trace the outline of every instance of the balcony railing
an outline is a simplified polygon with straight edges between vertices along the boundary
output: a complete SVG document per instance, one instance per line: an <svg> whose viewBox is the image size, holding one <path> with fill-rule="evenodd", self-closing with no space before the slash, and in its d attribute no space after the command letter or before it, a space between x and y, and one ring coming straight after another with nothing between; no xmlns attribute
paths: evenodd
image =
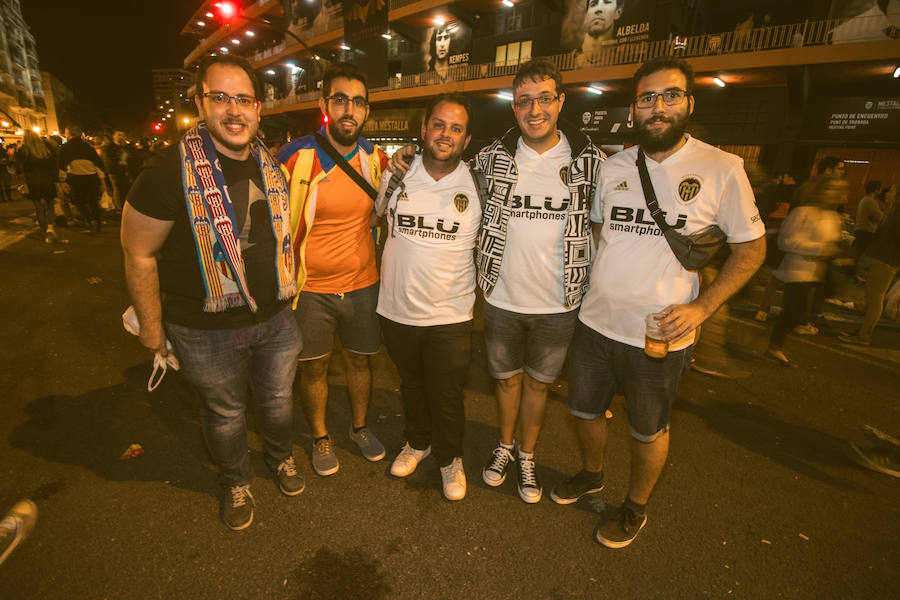
<svg viewBox="0 0 900 600"><path fill-rule="evenodd" d="M834 31L839 26L849 22L845 19L831 19L740 31L734 31L646 42L612 45L589 57L571 52L546 57L561 71L641 63L654 57L670 55L685 58L756 52L770 50L835 44ZM464 81L514 75L520 61L502 61L479 64L451 66L443 79L434 71L391 77L388 86L369 90L373 92L394 89L405 89L456 81ZM861 18L842 29L842 42L871 41L864 33L869 30ZM317 91L306 94L295 95L263 103L263 108L271 108L314 100L320 95ZM400 3L407 0L392 0L391 8ZM860 33L854 37L854 30Z"/></svg>

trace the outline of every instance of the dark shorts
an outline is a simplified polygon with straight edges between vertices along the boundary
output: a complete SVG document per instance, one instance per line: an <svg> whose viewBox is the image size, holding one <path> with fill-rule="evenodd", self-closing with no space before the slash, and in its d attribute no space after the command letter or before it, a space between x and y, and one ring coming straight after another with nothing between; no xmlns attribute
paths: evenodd
<svg viewBox="0 0 900 600"><path fill-rule="evenodd" d="M484 332L489 371L495 379L507 379L524 371L532 378L543 383L552 383L558 376L563 367L577 318L578 309L562 313L540 314L525 314L505 310L484 302Z"/></svg>
<svg viewBox="0 0 900 600"><path fill-rule="evenodd" d="M306 360L324 357L332 353L335 331L339 335L343 348L354 353L370 355L378 352L381 345L381 331L376 313L379 285L377 281L370 286L342 294L327 294L304 291L300 294L295 312L295 317L302 333L303 347L299 359Z"/></svg>
<svg viewBox="0 0 900 600"><path fill-rule="evenodd" d="M577 417L591 419L604 415L618 387L624 392L631 435L639 441L651 442L668 430L672 406L676 398L678 385L683 374L689 366L692 347L669 353L665 358L656 359L646 356L643 349L610 339L579 321L575 330L570 361L568 389L568 405L570 413Z"/></svg>

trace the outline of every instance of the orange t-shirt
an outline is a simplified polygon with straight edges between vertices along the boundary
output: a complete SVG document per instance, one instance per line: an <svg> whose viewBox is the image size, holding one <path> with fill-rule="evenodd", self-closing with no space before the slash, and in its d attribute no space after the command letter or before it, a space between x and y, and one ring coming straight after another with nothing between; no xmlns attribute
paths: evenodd
<svg viewBox="0 0 900 600"><path fill-rule="evenodd" d="M306 243L306 261L307 279L302 291L339 294L352 291L366 287L378 281L378 274L375 264L374 242L369 224L374 202L340 167L335 166L317 185L315 215ZM358 151L348 162L355 171L360 172L360 159Z"/></svg>

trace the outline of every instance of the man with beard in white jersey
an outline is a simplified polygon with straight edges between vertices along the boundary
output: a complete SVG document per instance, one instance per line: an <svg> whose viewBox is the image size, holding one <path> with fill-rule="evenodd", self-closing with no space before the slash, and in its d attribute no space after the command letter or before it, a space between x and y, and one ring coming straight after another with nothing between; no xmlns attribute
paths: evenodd
<svg viewBox="0 0 900 600"><path fill-rule="evenodd" d="M442 94L430 100L422 127L423 154L414 158L406 174L383 180L376 207L377 216L388 215L387 238L381 266L381 284L377 308L387 349L399 372L406 422L406 443L392 465L391 474L400 478L412 474L421 460L433 453L441 472L444 496L452 502L463 498L467 489L462 459L465 420L463 389L470 361L475 285L474 249L481 218L481 205L475 180L460 157L471 138L471 104L460 94Z"/></svg>
<svg viewBox="0 0 900 600"><path fill-rule="evenodd" d="M582 455L583 471L556 486L550 496L558 503L570 504L586 493L601 491L607 434L605 412L617 388L624 392L630 429L631 476L624 504L601 520L595 531L596 540L608 548L621 548L631 543L646 522L645 506L668 456L670 412L682 373L688 366L696 329L751 278L762 263L765 253L765 233L741 159L684 134L693 106L693 70L684 60L661 56L644 63L633 76L635 94L631 109L640 145L614 155L601 166L591 217L599 244L591 275L591 286L584 298L572 344L568 404L574 417ZM724 230L731 252L716 279L701 294L697 274L684 269L649 213L637 165L639 153L645 155L649 178L667 222L687 236L714 224ZM645 317L653 314L669 353L660 359L645 355Z"/></svg>

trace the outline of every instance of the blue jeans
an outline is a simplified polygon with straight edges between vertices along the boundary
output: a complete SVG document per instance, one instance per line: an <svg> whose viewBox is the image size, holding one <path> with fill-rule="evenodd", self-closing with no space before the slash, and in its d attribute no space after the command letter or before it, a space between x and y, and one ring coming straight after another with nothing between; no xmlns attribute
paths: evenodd
<svg viewBox="0 0 900 600"><path fill-rule="evenodd" d="M292 387L301 346L301 337L290 309L286 308L264 322L241 328L218 330L201 330L165 322L165 330L179 360L183 374L197 392L203 404L202 423L204 435L212 456L220 470L220 480L225 487L250 484L253 476L247 445L245 412L248 390L254 397L266 464L273 470L292 453L293 400Z"/></svg>

